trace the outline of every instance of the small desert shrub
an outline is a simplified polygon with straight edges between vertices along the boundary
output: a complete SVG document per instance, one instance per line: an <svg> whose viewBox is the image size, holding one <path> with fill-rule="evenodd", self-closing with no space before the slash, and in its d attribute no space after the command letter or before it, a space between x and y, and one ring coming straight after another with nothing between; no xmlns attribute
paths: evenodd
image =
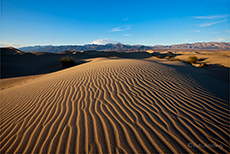
<svg viewBox="0 0 230 154"><path fill-rule="evenodd" d="M66 56L62 58L61 57L60 61L63 67L68 68L66 67L71 67L76 65L75 61L71 58L73 57Z"/></svg>
<svg viewBox="0 0 230 154"><path fill-rule="evenodd" d="M162 58L161 55L157 55L159 56L156 56L156 58Z"/></svg>
<svg viewBox="0 0 230 154"><path fill-rule="evenodd" d="M180 59L176 58L171 58L170 61L182 61Z"/></svg>
<svg viewBox="0 0 230 154"><path fill-rule="evenodd" d="M107 58L117 58L117 56L110 56Z"/></svg>
<svg viewBox="0 0 230 154"><path fill-rule="evenodd" d="M182 61L189 64L192 64L191 61Z"/></svg>
<svg viewBox="0 0 230 154"><path fill-rule="evenodd" d="M209 65L206 63L199 63L200 68L201 67L205 67Z"/></svg>
<svg viewBox="0 0 230 154"><path fill-rule="evenodd" d="M174 56L170 55L168 55L164 58L172 58Z"/></svg>
<svg viewBox="0 0 230 154"><path fill-rule="evenodd" d="M188 57L189 61L186 62L193 63L197 63L198 59L196 56L190 56Z"/></svg>

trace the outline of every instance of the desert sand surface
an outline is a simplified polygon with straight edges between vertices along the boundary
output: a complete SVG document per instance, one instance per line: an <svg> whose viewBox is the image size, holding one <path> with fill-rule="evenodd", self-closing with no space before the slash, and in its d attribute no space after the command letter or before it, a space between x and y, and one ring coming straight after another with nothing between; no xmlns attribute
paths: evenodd
<svg viewBox="0 0 230 154"><path fill-rule="evenodd" d="M38 75L52 72L57 71L62 69L59 59L60 59L64 56L68 56L70 54L57 54L41 52L33 52L29 53L23 52L14 48L0 48L1 54L1 78L7 78L20 77L32 75ZM74 60L78 63L81 60L75 56Z"/></svg>
<svg viewBox="0 0 230 154"><path fill-rule="evenodd" d="M199 62L204 62L210 65L215 65L224 66L229 68L230 66L230 51L228 50L217 50L219 49L213 50L203 50L199 49L193 50L184 50L180 49L176 50L163 50L161 51L160 49L155 51L151 50L147 51L147 52L152 53L155 55L161 55L164 57L167 55L173 55L174 58L177 58L185 61L189 59L187 58L190 56L196 56L199 60Z"/></svg>
<svg viewBox="0 0 230 154"><path fill-rule="evenodd" d="M35 75L37 75L49 73L61 70L63 68L59 60L63 57L67 56L72 57L74 61L78 64L82 64L82 63L90 61L90 58L101 57L118 56L124 58L146 58L151 57L153 56L148 53L144 52L143 53L139 52L127 53L105 52L90 51L78 52L71 50L63 52L56 53L42 52L24 52L14 48L11 47L7 48L0 48L1 62L1 79L20 77Z"/></svg>
<svg viewBox="0 0 230 154"><path fill-rule="evenodd" d="M92 58L89 62L66 69L47 74L36 78L31 79L27 82L1 90L1 120L0 127L1 131L0 135L1 141L0 152L3 153L228 153L230 148L229 143L229 121L228 82L227 82L205 75L201 69L181 62L171 62L165 59L158 59L154 57L140 59L114 58Z"/></svg>
<svg viewBox="0 0 230 154"><path fill-rule="evenodd" d="M188 61L188 57L191 56L196 56L199 60L198 59L198 64L193 64L194 67L198 67L200 66L199 63L205 63L209 66L207 67L201 67L198 69L196 69L197 73L206 75L207 76L223 81L229 83L229 78L230 58L230 51L228 50L181 50L170 50L162 51L160 50L154 53L154 51L148 51L153 53L155 56L160 55L163 57L162 62L168 63L172 63L169 61L169 58L163 58L166 57L168 55L172 55L174 58L179 59L183 61Z"/></svg>
<svg viewBox="0 0 230 154"><path fill-rule="evenodd" d="M182 60L187 60L189 56L196 56L199 60L200 58L200 62L204 62L210 65L219 65L227 67L230 67L229 54L228 56L229 52L226 51L225 53L213 52L214 53L208 52L198 52L188 53L184 53L180 55L176 56L176 58L178 58Z"/></svg>
<svg viewBox="0 0 230 154"><path fill-rule="evenodd" d="M229 83L229 77L230 59L230 52L228 49L228 51L210 52L199 52L185 53L185 52L180 55L179 55L175 57L178 58L182 60L187 60L189 56L196 56L199 60L198 64L199 63L204 63L208 64L208 67L205 67L201 68L203 74Z"/></svg>
<svg viewBox="0 0 230 154"><path fill-rule="evenodd" d="M39 77L41 77L46 74L42 74L40 75L33 75L27 76L17 77L9 78L1 79L0 82L1 90L16 86L21 85L25 83L30 81Z"/></svg>

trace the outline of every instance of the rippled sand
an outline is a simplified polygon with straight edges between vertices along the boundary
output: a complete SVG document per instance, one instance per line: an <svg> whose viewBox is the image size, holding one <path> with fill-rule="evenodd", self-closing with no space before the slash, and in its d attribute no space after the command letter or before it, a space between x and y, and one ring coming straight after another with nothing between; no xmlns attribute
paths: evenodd
<svg viewBox="0 0 230 154"><path fill-rule="evenodd" d="M192 75L181 69L183 66L172 67L166 64L162 64L154 60L117 59L95 58L90 62L67 69L52 73L30 81L1 91L1 131L0 135L1 139L1 153L228 153L229 148L229 108L226 96L221 97L220 90L226 90L227 84L208 77L201 80L198 79L206 76ZM213 91L208 87L213 87ZM226 91L221 93L225 95Z"/></svg>

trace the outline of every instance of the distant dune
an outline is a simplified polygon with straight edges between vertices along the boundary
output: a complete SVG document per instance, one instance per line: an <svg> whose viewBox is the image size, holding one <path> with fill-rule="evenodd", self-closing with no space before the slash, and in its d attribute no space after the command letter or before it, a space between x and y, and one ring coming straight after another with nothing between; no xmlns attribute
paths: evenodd
<svg viewBox="0 0 230 154"><path fill-rule="evenodd" d="M62 55L71 55L76 60L87 60L88 62L83 64L44 75L1 79L1 83L7 81L6 88L1 89L1 103L0 136L1 140L0 153L7 153L129 153L229 153L229 142L229 116L228 83L217 78L209 76L204 68L198 68L180 61L170 61L166 59L158 59L147 53L126 53L114 55L124 58L107 58L108 53L104 53L103 57L91 57L98 56L91 52L74 53L74 50L59 54L35 53L24 53L14 49L9 50L1 49L5 71L7 71L6 67L11 68L12 73L17 70L28 69L27 71L38 70L44 67L55 67ZM52 66L49 61L56 62ZM26 66L28 60L31 65Z"/></svg>
<svg viewBox="0 0 230 154"><path fill-rule="evenodd" d="M1 50L0 49L1 55L13 55L20 54L24 53L24 52L12 47L7 47L5 48L0 48Z"/></svg>
<svg viewBox="0 0 230 154"><path fill-rule="evenodd" d="M127 53L105 52L89 51L81 52L77 52L73 50L69 50L62 52L57 53L43 52L23 52L17 49L10 47L12 48L0 48L1 56L1 78L19 77L20 76L35 75L53 72L59 70L63 69L59 60L63 57L66 56L71 56L77 64L86 61L90 58L101 57L118 56L124 58L144 58L151 57L152 55L148 53Z"/></svg>

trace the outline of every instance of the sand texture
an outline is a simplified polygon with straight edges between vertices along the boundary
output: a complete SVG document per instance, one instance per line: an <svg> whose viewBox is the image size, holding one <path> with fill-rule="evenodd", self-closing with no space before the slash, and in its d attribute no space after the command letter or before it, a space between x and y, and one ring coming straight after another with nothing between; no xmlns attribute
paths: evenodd
<svg viewBox="0 0 230 154"><path fill-rule="evenodd" d="M230 53L228 52L221 53L215 52L211 53L199 52L195 52L191 53L184 53L181 55L175 57L178 58L182 60L188 60L188 57L191 56L196 56L199 60L200 58L200 62L204 62L210 65L217 65L224 66L229 68L230 66L230 59L229 55L226 55Z"/></svg>
<svg viewBox="0 0 230 154"><path fill-rule="evenodd" d="M136 59L121 59L95 58L90 62L39 77L19 85L1 90L1 113L0 134L1 140L0 153L7 153L118 153L228 153L229 147L229 117L228 94L228 83L197 73L192 65L188 66L181 62L171 62L165 63L154 58L140 60Z"/></svg>

